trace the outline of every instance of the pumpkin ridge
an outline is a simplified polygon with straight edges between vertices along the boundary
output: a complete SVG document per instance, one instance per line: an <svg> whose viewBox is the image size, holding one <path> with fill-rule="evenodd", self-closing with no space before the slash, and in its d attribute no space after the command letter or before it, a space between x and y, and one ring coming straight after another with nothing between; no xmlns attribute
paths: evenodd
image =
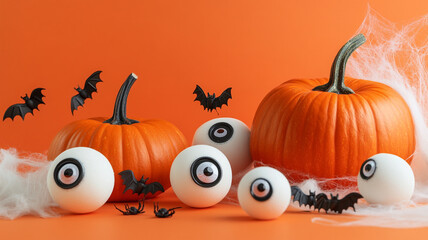
<svg viewBox="0 0 428 240"><path fill-rule="evenodd" d="M281 92L282 84L281 85L277 87L268 93L268 96L263 99L260 105L264 107L263 110L264 111L268 111L272 106L273 108L273 104L267 106L267 108L266 110L264 106L266 106L262 103L269 102L271 98L273 99L276 94L280 92ZM261 121L259 122L263 122L266 120L264 119L268 117L269 116L263 115L259 118L261 119L255 119L252 121L256 122ZM259 134L266 133L268 131L262 131L258 130ZM257 145L256 150L257 148L257 152L259 152L258 147ZM254 159L258 161L262 159ZM262 134L262 139L264 139L264 137ZM256 112L260 110L258 108ZM265 135L267 134L263 134ZM250 136L251 138L251 135Z"/></svg>
<svg viewBox="0 0 428 240"><path fill-rule="evenodd" d="M315 125L316 132L315 136L315 140L311 144L311 149L319 149L318 154L315 159L317 163L313 166L305 165L310 169L312 169L317 172L322 172L325 166L320 163L322 158L326 158L326 161L334 161L334 153L331 157L329 153L330 149L326 149L324 146L326 141L318 142L319 139L326 139L325 137L327 133L328 129L325 125L330 123L328 122L333 122L330 117L329 112L331 98L334 96L337 96L337 94L326 94L320 91L320 94L316 96L311 100L311 104L308 108L308 112L312 112L316 111L316 115L325 116L320 119L324 119L326 115L328 118L322 121L317 121ZM325 102L329 107L324 111L318 107L314 107L314 104L318 104L318 101L320 105L326 105ZM307 118L304 123L311 120ZM336 129L336 126L332 126L332 128ZM334 173L335 169L333 168L332 172Z"/></svg>
<svg viewBox="0 0 428 240"><path fill-rule="evenodd" d="M69 139L68 144L66 147L67 149L73 147L79 146L78 143L77 143L84 134L83 130L82 132L81 129L81 124L79 124L75 131L71 134Z"/></svg>
<svg viewBox="0 0 428 240"><path fill-rule="evenodd" d="M110 126L106 124L107 126L103 136L108 139L113 139L115 140L108 145L111 145L107 147L110 149L109 154L114 154L114 159L118 159L118 161L114 163L112 163L113 169L120 169L125 170L123 169L124 161L124 154L123 156L125 142L123 139L123 130L121 126L119 125L110 125ZM119 175L118 177L116 173L116 177L119 178Z"/></svg>
<svg viewBox="0 0 428 240"><path fill-rule="evenodd" d="M327 112L328 115L331 116L331 112L330 107L334 113L334 117L331 117L331 122L334 122L334 133L332 137L332 145L336 147L330 150L333 151L332 156L335 162L336 160L337 156L337 150L336 152L337 146L336 148L337 144L336 138L338 129L337 125L338 119L338 100L339 102L338 95L336 94L330 94L329 102ZM333 172L336 172L335 166L333 163ZM330 106L332 105L331 102L335 103L334 104L334 106ZM328 127L329 126L325 127L328 128Z"/></svg>
<svg viewBox="0 0 428 240"><path fill-rule="evenodd" d="M379 152L379 143L378 126L377 120L375 115L374 110L371 105L364 96L359 95L358 94L360 101L364 103L360 105L368 106L368 109L370 109L370 111L373 121L372 125L375 126L374 132L375 138L374 138L376 142L375 143L374 145L376 146L376 151L374 154L380 153Z"/></svg>
<svg viewBox="0 0 428 240"><path fill-rule="evenodd" d="M153 127L159 130L157 131L160 132L165 133L164 134L168 140L169 143L172 143L173 141L173 140L170 135L166 134L165 134L166 132L164 128L157 124L158 123L152 122L156 124L152 124ZM171 163L172 165L172 162Z"/></svg>
<svg viewBox="0 0 428 240"><path fill-rule="evenodd" d="M102 124L100 124L100 125L96 127L92 133L92 135L91 135L89 140L87 146L92 146L92 143L94 138L98 133L99 129L104 125Z"/></svg>
<svg viewBox="0 0 428 240"><path fill-rule="evenodd" d="M282 86L284 83L282 84L271 91L269 97L266 97L268 98L262 100L262 102L266 102L273 101L270 99L274 99L275 100L276 95L283 94L284 94L282 91ZM258 129L256 134L259 134L262 139L265 139L264 136L269 133L271 129L268 128L268 127L264 127L267 128L266 130L262 129ZM269 122L272 122L273 120L273 116L262 115L261 118L262 119L254 119L255 122L260 121L264 121L269 120ZM266 107L266 110L263 108L264 111L267 111L273 106L277 104L271 104ZM256 149L257 149L258 153L260 151L258 143L256 146L251 146ZM263 160L258 158L258 156L252 156L256 158L255 160L259 161L263 161ZM259 111L260 109L256 110Z"/></svg>
<svg viewBox="0 0 428 240"><path fill-rule="evenodd" d="M286 138L281 140L280 131L276 131L275 137L273 142L275 147L272 149L274 153L278 153L279 157L280 158L274 158L282 161L286 155L284 152L287 139ZM282 127L285 123L284 122L284 117L288 117L287 126L291 119L293 114L297 107L296 106L305 93L303 92L299 92L301 93L296 94L292 97L288 103L289 104L295 101L296 101L291 112L283 111L278 121ZM286 95L287 94L283 92L284 93L280 96L281 98L276 101L280 101L284 95ZM285 132L284 135L287 136L287 134L288 128L285 128ZM279 147L280 149L278 152L277 149L275 149Z"/></svg>
<svg viewBox="0 0 428 240"><path fill-rule="evenodd" d="M105 129L107 126L108 125L100 124L94 131L92 136L91 134L91 138L88 144L89 148L90 147L94 146L93 140L94 142L95 137L100 136L102 136L104 133Z"/></svg>
<svg viewBox="0 0 428 240"><path fill-rule="evenodd" d="M59 144L53 146L55 147L50 148L48 152L48 159L50 160L54 160L62 151L63 148L64 150L67 146L70 140L72 134L67 134L70 132L74 132L77 128L76 124L69 124L64 127L64 129L65 131L60 134L57 134L52 141L53 142L58 142L62 144L59 146L58 147Z"/></svg>
<svg viewBox="0 0 428 240"><path fill-rule="evenodd" d="M151 153L151 149L149 152L147 140L142 132L146 132L144 128L143 130L143 125L144 124L147 122L140 121L140 123L143 123L143 124L134 125L136 124L129 125L135 128L138 133L141 137L142 141L141 145L144 145L144 149L145 148L147 153L149 157L149 159L153 159L153 157ZM146 172L143 174L150 176L152 179L152 162L150 161L147 162L149 163L145 163L150 165L149 170L151 172L147 173Z"/></svg>
<svg viewBox="0 0 428 240"><path fill-rule="evenodd" d="M380 143L380 137L378 133L380 131L379 129L379 125L378 121L376 117L373 100L371 99L370 103L366 97L365 100L370 104L368 104L371 110L373 115L376 132L376 150L378 154L380 151L380 146L379 141Z"/></svg>
<svg viewBox="0 0 428 240"><path fill-rule="evenodd" d="M345 131L346 138L346 142L351 143L348 145L357 146L357 147L349 147L347 148L346 159L352 159L352 156L355 156L355 148L359 150L358 148L358 142L355 138L357 137L352 133L356 131L359 133L357 128L358 126L356 118L357 118L357 114L353 100L354 96L350 97L342 98L341 101L344 106L343 108L346 109L347 115L352 115L348 119L350 120L346 124L346 129L340 129ZM336 163L334 164L334 168L335 168L333 177L337 177L337 175L341 176L346 175L346 173L342 173L343 169L348 169L348 161L341 161L343 159L336 159ZM342 165L342 162L345 164L347 165Z"/></svg>
<svg viewBox="0 0 428 240"><path fill-rule="evenodd" d="M302 121L298 120L296 120L296 111L304 112L303 111L307 112L309 110L310 106L314 103L314 99L315 99L323 94L323 92L314 92L317 93L311 92L307 92L302 94L295 106L293 110L290 114L291 115L290 120L289 122L292 123L299 122L298 126L306 126L308 120L310 119L306 118ZM285 146L291 145L295 145L291 142L296 140L294 139L290 139L290 135L284 135L285 137ZM302 165L302 169L307 172L307 169L312 167L313 166L309 166L307 162L303 162L295 161ZM291 128L293 127L292 124L288 124L286 132L290 132ZM291 153L292 158L295 160L296 158L296 153ZM288 151L291 149L288 147L284 149ZM306 105L307 102L307 106L305 106L302 110L302 105ZM287 156L284 151L283 156ZM284 162L284 158L282 156L282 162ZM310 99L307 98L312 98Z"/></svg>

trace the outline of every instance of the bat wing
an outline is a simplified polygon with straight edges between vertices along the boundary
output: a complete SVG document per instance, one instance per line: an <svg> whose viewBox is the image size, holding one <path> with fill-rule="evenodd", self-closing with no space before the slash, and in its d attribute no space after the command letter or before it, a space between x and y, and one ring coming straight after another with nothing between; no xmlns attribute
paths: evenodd
<svg viewBox="0 0 428 240"><path fill-rule="evenodd" d="M314 204L314 199L310 196L312 195L306 195L306 194L302 192L300 188L296 186L291 186L291 193L293 197L293 202L298 201L300 206L302 205L312 207ZM312 194L314 194L313 192Z"/></svg>
<svg viewBox="0 0 428 240"><path fill-rule="evenodd" d="M125 185L124 193L128 190L130 189L134 192L132 193L136 193L140 194L138 191L139 184L131 170L125 170L119 173L119 174L123 180L123 184Z"/></svg>
<svg viewBox="0 0 428 240"><path fill-rule="evenodd" d="M71 100L71 110L73 115L74 110L78 110L76 109L80 106L83 106L84 102L84 99L79 95L81 94L76 94L78 95L73 96Z"/></svg>
<svg viewBox="0 0 428 240"><path fill-rule="evenodd" d="M215 99L213 104L216 109L218 107L221 108L223 104L224 105L228 106L228 100L232 98L231 91L232 88L227 88L220 96Z"/></svg>
<svg viewBox="0 0 428 240"><path fill-rule="evenodd" d="M194 101L200 101L201 105L204 107L204 111L208 106L206 105L208 105L207 98L205 93L202 88L198 85L196 85L196 87L193 93L194 94L196 94L196 99L195 97Z"/></svg>
<svg viewBox="0 0 428 240"><path fill-rule="evenodd" d="M343 210L347 210L350 207L352 207L355 212L355 208L354 204L355 204L359 201L357 200L364 197L361 194L354 192L347 195L343 198L339 200L337 206L333 209L332 210L337 212L342 213Z"/></svg>
<svg viewBox="0 0 428 240"><path fill-rule="evenodd" d="M3 118L3 122L6 118L11 118L13 122L14 117L18 115L24 120L24 118L27 113L33 113L33 110L30 108L25 104L15 104L11 106L5 111L5 113Z"/></svg>
<svg viewBox="0 0 428 240"><path fill-rule="evenodd" d="M153 194L159 191L165 192L164 191L164 189L162 185L158 182L152 182L154 183L147 184L145 188L143 190L144 195L149 194L147 193L151 193Z"/></svg>
<svg viewBox="0 0 428 240"><path fill-rule="evenodd" d="M45 97L42 93L42 90L46 90L43 88L37 88L32 91L30 98L34 103L34 109L37 109L38 111L38 105L43 104L45 104L42 98Z"/></svg>
<svg viewBox="0 0 428 240"><path fill-rule="evenodd" d="M85 81L85 85L83 91L85 91L88 97L92 99L92 94L93 92L97 92L96 84L103 81L100 78L100 73L103 71L97 71L88 77L89 78Z"/></svg>
<svg viewBox="0 0 428 240"><path fill-rule="evenodd" d="M319 212L322 209L324 209L326 213L330 208L330 200L327 196L327 195L323 193L320 193L316 195L315 208L316 210L317 208Z"/></svg>

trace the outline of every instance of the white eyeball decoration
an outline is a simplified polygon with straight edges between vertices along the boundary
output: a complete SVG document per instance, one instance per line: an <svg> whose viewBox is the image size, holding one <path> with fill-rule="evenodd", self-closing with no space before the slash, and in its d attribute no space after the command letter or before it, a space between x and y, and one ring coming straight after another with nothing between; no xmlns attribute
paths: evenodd
<svg viewBox="0 0 428 240"><path fill-rule="evenodd" d="M222 200L226 195L231 187L232 175L232 171L227 157L219 150L213 147L206 145L197 145L187 148L177 155L171 166L170 175L170 180L173 190L178 198L186 205L197 208L203 208L213 206Z"/></svg>
<svg viewBox="0 0 428 240"><path fill-rule="evenodd" d="M380 153L371 157L362 164L358 178L358 187L361 194L368 203L375 204L381 204L388 205L402 203L408 203L413 194L415 185L415 178L412 169L406 161L396 155L384 153Z"/></svg>
<svg viewBox="0 0 428 240"><path fill-rule="evenodd" d="M113 191L114 183L114 173L111 165L105 156L99 152L93 149L85 147L77 147L66 150L56 157L49 169L47 177L47 184L49 192L55 202L63 209L76 213L88 213L94 211L103 205L108 199Z"/></svg>
<svg viewBox="0 0 428 240"><path fill-rule="evenodd" d="M252 162L250 151L250 129L242 121L232 118L216 118L205 123L196 130L193 140L193 145L203 144L212 146L222 151L228 159L231 165L233 173L237 174L242 170L250 166Z"/></svg>
<svg viewBox="0 0 428 240"><path fill-rule="evenodd" d="M283 214L289 205L291 196L291 188L289 183L285 176L282 173L275 169L270 167L258 167L248 172L241 180L238 187L238 199L241 207L247 214L257 219L268 220L277 218Z"/></svg>

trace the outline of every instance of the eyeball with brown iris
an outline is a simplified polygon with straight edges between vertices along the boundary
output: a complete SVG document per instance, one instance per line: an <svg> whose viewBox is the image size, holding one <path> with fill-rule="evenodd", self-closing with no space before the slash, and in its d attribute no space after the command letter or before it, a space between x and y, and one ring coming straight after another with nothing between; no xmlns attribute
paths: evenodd
<svg viewBox="0 0 428 240"><path fill-rule="evenodd" d="M93 149L85 147L75 147L67 150L58 155L51 165L47 177L47 184L49 192L55 202L62 208L75 213L86 213L94 211L103 205L108 199L113 191L114 183L114 173L111 165L105 156L99 152Z"/></svg>
<svg viewBox="0 0 428 240"><path fill-rule="evenodd" d="M263 219L265 220L277 218L282 215L287 208L289 204L291 196L291 189L288 181L284 175L276 169L269 167L258 167L248 172L241 180L238 187L238 199L241 207L247 214L257 219Z"/></svg>
<svg viewBox="0 0 428 240"><path fill-rule="evenodd" d="M228 159L231 165L233 173L236 174L242 170L250 166L252 162L250 151L250 129L242 121L232 118L215 118L201 125L195 132L193 140L193 145L204 144L212 146L222 151Z"/></svg>
<svg viewBox="0 0 428 240"><path fill-rule="evenodd" d="M387 204L408 203L414 192L415 180L412 169L406 161L396 155L384 153L380 153L373 156L368 159L362 164L358 178L358 187L361 194L368 203L375 204Z"/></svg>
<svg viewBox="0 0 428 240"><path fill-rule="evenodd" d="M211 146L205 145L196 145L187 148L178 154L172 164L170 172L170 180L173 190L178 198L185 204L192 207L201 208L213 206L222 200L226 195L231 187L232 171L227 157L219 150Z"/></svg>

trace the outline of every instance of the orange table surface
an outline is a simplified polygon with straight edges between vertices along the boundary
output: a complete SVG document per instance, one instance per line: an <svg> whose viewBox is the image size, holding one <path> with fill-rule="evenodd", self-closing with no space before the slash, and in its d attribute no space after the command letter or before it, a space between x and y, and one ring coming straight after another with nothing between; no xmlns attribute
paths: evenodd
<svg viewBox="0 0 428 240"><path fill-rule="evenodd" d="M171 189L154 200L146 200L145 213L133 216L124 216L115 209L113 204L109 203L92 213L83 215L65 214L59 217L45 219L32 216L23 217L13 220L0 220L0 239L142 239L146 240L155 239L248 239L355 239L363 240L368 239L427 239L428 233L428 228L404 229L393 229L369 227L338 227L312 223L311 218L316 217L322 217L339 221L349 221L355 216L327 214L312 212L289 210L278 219L270 221L261 221L250 218L239 206L222 203L210 208L198 209L188 207L181 203ZM160 201L160 207L172 208L178 206L182 206L173 217L164 219L156 218L153 213L153 201ZM123 204L118 202L117 207L123 208Z"/></svg>

